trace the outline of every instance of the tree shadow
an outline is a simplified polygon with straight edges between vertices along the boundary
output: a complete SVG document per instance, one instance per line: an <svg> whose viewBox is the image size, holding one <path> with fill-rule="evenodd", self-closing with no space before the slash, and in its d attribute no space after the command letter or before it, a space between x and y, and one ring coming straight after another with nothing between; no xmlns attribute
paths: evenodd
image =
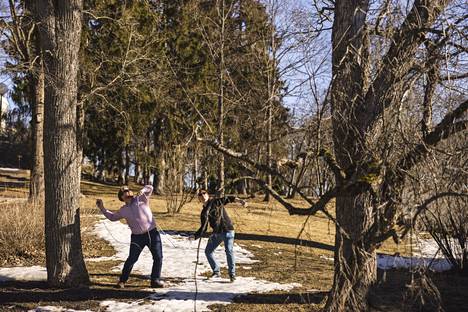
<svg viewBox="0 0 468 312"><path fill-rule="evenodd" d="M0 182L0 186L3 188L23 188L28 187L28 185L29 181L27 180L23 182L16 182L4 181Z"/></svg>
<svg viewBox="0 0 468 312"><path fill-rule="evenodd" d="M260 241L265 242L286 244L311 247L325 250L330 251L334 251L334 246L327 244L314 241L286 237L269 235L265 235L246 233L241 233L235 232L235 240L246 241ZM188 236L194 233L193 232L187 231L165 230L165 233L172 235L177 235Z"/></svg>
<svg viewBox="0 0 468 312"><path fill-rule="evenodd" d="M52 288L44 281L39 282L27 281L22 282L18 281L12 282L4 282L0 283L0 304L50 302L76 302L90 300L125 299L139 299L147 297L154 292L141 290L136 287L127 287L123 289L109 288L109 286L114 286L114 284L94 284L88 288L58 289Z"/></svg>
<svg viewBox="0 0 468 312"><path fill-rule="evenodd" d="M369 298L369 302L373 308L383 311L437 311L434 294L429 286L433 285L440 294L443 311L450 312L467 311L468 303L468 277L450 271L440 272L434 272L428 271L421 276L417 271L412 272L407 269L393 269L385 271L378 269L378 283L372 288ZM420 283L421 279L425 283Z"/></svg>
<svg viewBox="0 0 468 312"><path fill-rule="evenodd" d="M276 294L272 293L262 294L249 294L236 297L233 301L236 303L253 304L318 304L327 298L329 293L324 291L311 291L313 292L292 293Z"/></svg>
<svg viewBox="0 0 468 312"><path fill-rule="evenodd" d="M276 243L304 246L316 248L330 251L334 251L334 246L314 241L294 238L267 235L263 235L247 233L236 233L234 238L238 240L253 241L260 241Z"/></svg>

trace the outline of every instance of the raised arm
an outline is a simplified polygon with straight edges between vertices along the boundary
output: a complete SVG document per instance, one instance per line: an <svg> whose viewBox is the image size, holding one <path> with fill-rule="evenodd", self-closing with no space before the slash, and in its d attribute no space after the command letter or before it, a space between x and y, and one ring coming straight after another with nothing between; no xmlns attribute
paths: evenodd
<svg viewBox="0 0 468 312"><path fill-rule="evenodd" d="M145 185L141 191L139 193L139 199L142 201L147 202L152 194L153 190L153 186L149 185Z"/></svg>
<svg viewBox="0 0 468 312"><path fill-rule="evenodd" d="M233 196L226 196L222 198L220 198L220 199L223 205L234 202L239 203L243 206L245 207L247 204L247 202L237 197Z"/></svg>
<svg viewBox="0 0 468 312"><path fill-rule="evenodd" d="M101 211L105 217L111 221L115 221L119 220L123 218L120 213L120 211L114 212L112 212L104 208L103 202L101 199L97 199L96 204L96 205Z"/></svg>

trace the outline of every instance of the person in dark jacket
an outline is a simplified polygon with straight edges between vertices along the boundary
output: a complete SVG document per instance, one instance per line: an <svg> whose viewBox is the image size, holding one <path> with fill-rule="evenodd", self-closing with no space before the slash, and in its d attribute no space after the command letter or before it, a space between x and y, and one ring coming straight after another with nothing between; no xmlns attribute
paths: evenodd
<svg viewBox="0 0 468 312"><path fill-rule="evenodd" d="M201 226L191 238L194 239L199 239L206 231L209 223L213 231L205 249L205 254L213 272L211 277L220 277L220 268L218 263L214 257L214 251L223 241L224 243L226 256L227 257L228 269L231 282L235 282L235 258L233 250L234 238L235 234L233 224L224 206L229 203L236 202L241 203L245 208L246 202L234 196L229 196L218 198L214 198L210 199L209 194L204 190L200 190L198 193L198 199L203 205L203 209L200 216L201 222Z"/></svg>

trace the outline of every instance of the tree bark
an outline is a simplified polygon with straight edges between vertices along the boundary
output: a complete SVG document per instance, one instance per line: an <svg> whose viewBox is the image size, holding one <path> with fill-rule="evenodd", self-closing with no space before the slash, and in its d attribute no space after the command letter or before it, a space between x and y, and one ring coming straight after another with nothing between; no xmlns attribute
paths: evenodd
<svg viewBox="0 0 468 312"><path fill-rule="evenodd" d="M38 0L37 5L38 12L35 21L41 21L39 25L41 48L44 53L45 85L44 152L45 166L45 224L46 262L48 282L52 287L76 287L89 284L89 278L83 257L81 242L79 199L80 192L79 161L79 154L77 142L77 87L78 57L80 46L82 0L70 0L56 1Z"/></svg>
<svg viewBox="0 0 468 312"><path fill-rule="evenodd" d="M154 175L153 186L156 194L160 195L164 195L165 193L165 180L166 162L163 155L158 156L158 167L155 171Z"/></svg>
<svg viewBox="0 0 468 312"><path fill-rule="evenodd" d="M268 102L267 123L267 163L268 167L271 167L272 163L272 143L271 145L272 137L272 117L273 119L272 112L272 98L270 95L270 98ZM267 183L269 187L272 187L272 176L269 172L267 175ZM268 202L270 201L270 194L269 192L265 192L265 196L263 200L263 201Z"/></svg>
<svg viewBox="0 0 468 312"><path fill-rule="evenodd" d="M138 161L135 161L135 169L134 182L138 184L139 182L140 171L141 171L140 165Z"/></svg>
<svg viewBox="0 0 468 312"><path fill-rule="evenodd" d="M33 32L31 38L27 40L23 39L25 41L23 45L24 49L25 61L31 64L32 68L27 75L29 87L29 100L32 111L31 125L32 143L32 165L30 175L29 202L40 205L44 203L44 168L43 145L43 131L44 109L44 71L41 52L39 46L40 46L39 35L33 18L32 25L27 24ZM33 17L33 15L36 11L34 2L29 0L24 2L24 11L25 16ZM23 32L29 31L29 29L24 29Z"/></svg>
<svg viewBox="0 0 468 312"><path fill-rule="evenodd" d="M375 249L371 246L363 239L361 231L367 231L371 224L370 212L365 207L366 199L363 195L355 196L350 194L340 196L336 198L336 208L337 222L342 228L336 228L335 241L334 270L334 280L325 309L327 311L368 311L368 291L376 281L377 275L376 256ZM346 235L342 231L343 231L351 236Z"/></svg>
<svg viewBox="0 0 468 312"><path fill-rule="evenodd" d="M220 20L220 55L218 67L219 73L219 83L218 106L218 142L222 145L224 145L224 72L225 68L224 59L225 21L225 4L224 0L220 0L220 7L221 16L219 16ZM224 179L225 163L224 154L219 153L218 160L218 183L217 196L224 196Z"/></svg>
<svg viewBox="0 0 468 312"><path fill-rule="evenodd" d="M130 164L131 166L130 155L130 148L128 144L125 147L125 169L124 184L127 185L129 184Z"/></svg>
<svg viewBox="0 0 468 312"><path fill-rule="evenodd" d="M203 189L207 191L208 191L208 175L206 167L203 172Z"/></svg>
<svg viewBox="0 0 468 312"><path fill-rule="evenodd" d="M333 50L332 55L332 70L333 78L331 94L334 149L338 165L346 172L346 176L352 176L366 158L365 147L365 134L356 123L356 113L364 104L362 100L367 80L366 65L368 61L368 53L367 36L365 24L369 5L368 1L358 0L336 0L332 39ZM372 209L368 202L366 193L361 190L340 191L336 197L336 211L335 260L334 282L325 307L326 311L368 311L367 295L370 287L376 280L375 249L371 246L367 245L364 236L372 224ZM339 188L344 182L337 173L336 184Z"/></svg>
<svg viewBox="0 0 468 312"><path fill-rule="evenodd" d="M199 171L198 152L198 146L197 142L195 142L193 150L193 155L194 159L193 166L192 188L193 190L197 190L198 188L198 179Z"/></svg>
<svg viewBox="0 0 468 312"><path fill-rule="evenodd" d="M33 151L33 160L30 177L29 201L35 204L39 204L44 203L44 191L44 163L43 140L44 124L43 126L44 114L44 74L42 62L37 66L39 70L35 78L32 74L30 79L31 87L31 103L33 111L31 123Z"/></svg>

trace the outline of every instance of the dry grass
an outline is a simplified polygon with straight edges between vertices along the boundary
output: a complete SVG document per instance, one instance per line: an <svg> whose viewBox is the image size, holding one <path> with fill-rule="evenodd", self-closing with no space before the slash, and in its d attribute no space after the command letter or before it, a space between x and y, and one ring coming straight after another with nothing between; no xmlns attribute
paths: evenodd
<svg viewBox="0 0 468 312"><path fill-rule="evenodd" d="M251 251L256 259L261 260L248 266L238 265L237 272L239 276L251 276L266 280L283 283L299 282L303 286L290 291L278 291L266 294L251 294L236 298L233 304L226 306L215 305L210 308L216 311L317 311L322 307L332 283L333 273L333 260L334 225L327 220L325 216L318 214L307 219L302 216L290 216L284 208L276 202L264 203L259 199L249 200L249 206L244 208L236 204L227 205L227 209L235 224L236 232L236 243ZM77 309L98 309L100 300L109 299L132 300L148 296L140 288L148 285L148 281L137 275L132 275L129 289L117 291L112 288L118 278L118 274L109 270L118 263L112 261L100 262L87 261L87 266L92 282L91 289L71 294L64 292L59 294L52 293L45 284L31 292L17 285L2 288L11 296L33 296L27 302L10 300L8 302L23 302L15 305L19 310L36 308L38 300L44 304L59 301L62 307ZM0 208L0 266L43 264L43 213L41 209L31 207L24 204L4 205ZM88 181L82 181L81 218L83 251L86 259L112 255L116 252L108 243L97 238L91 229L101 215L95 204L96 198L102 198L107 209L118 210L122 204L116 197L118 186L101 184ZM180 214L173 215L166 213L166 205L163 197L153 196L150 203L159 226L166 231L193 231L199 228L201 205L196 200L184 206ZM405 283L409 275L403 272L393 272L393 277L378 292L378 305L386 311L398 310L397 302L401 302L405 289ZM450 289L452 278L448 277L440 283L444 290L444 298L456 298L458 307L465 302L463 294L466 290L466 278L459 278L455 289ZM380 251L392 254L396 252L403 254L408 253L408 248L404 244L397 246L391 241L387 241ZM27 190L23 189L17 190L11 188L5 192L0 192L0 203L2 197L26 196ZM174 259L165 259L165 265L172 265ZM131 185L132 190L137 191L141 186ZM456 311L455 306L448 305L448 310ZM295 205L303 205L302 201L294 200ZM300 240L296 239L303 228ZM438 275L439 280L444 278Z"/></svg>
<svg viewBox="0 0 468 312"><path fill-rule="evenodd" d="M36 264L41 264L45 263L45 259L43 250L44 242L44 211L39 207L28 204L24 201L20 202L10 202L6 204L0 205L0 265L5 266Z"/></svg>

